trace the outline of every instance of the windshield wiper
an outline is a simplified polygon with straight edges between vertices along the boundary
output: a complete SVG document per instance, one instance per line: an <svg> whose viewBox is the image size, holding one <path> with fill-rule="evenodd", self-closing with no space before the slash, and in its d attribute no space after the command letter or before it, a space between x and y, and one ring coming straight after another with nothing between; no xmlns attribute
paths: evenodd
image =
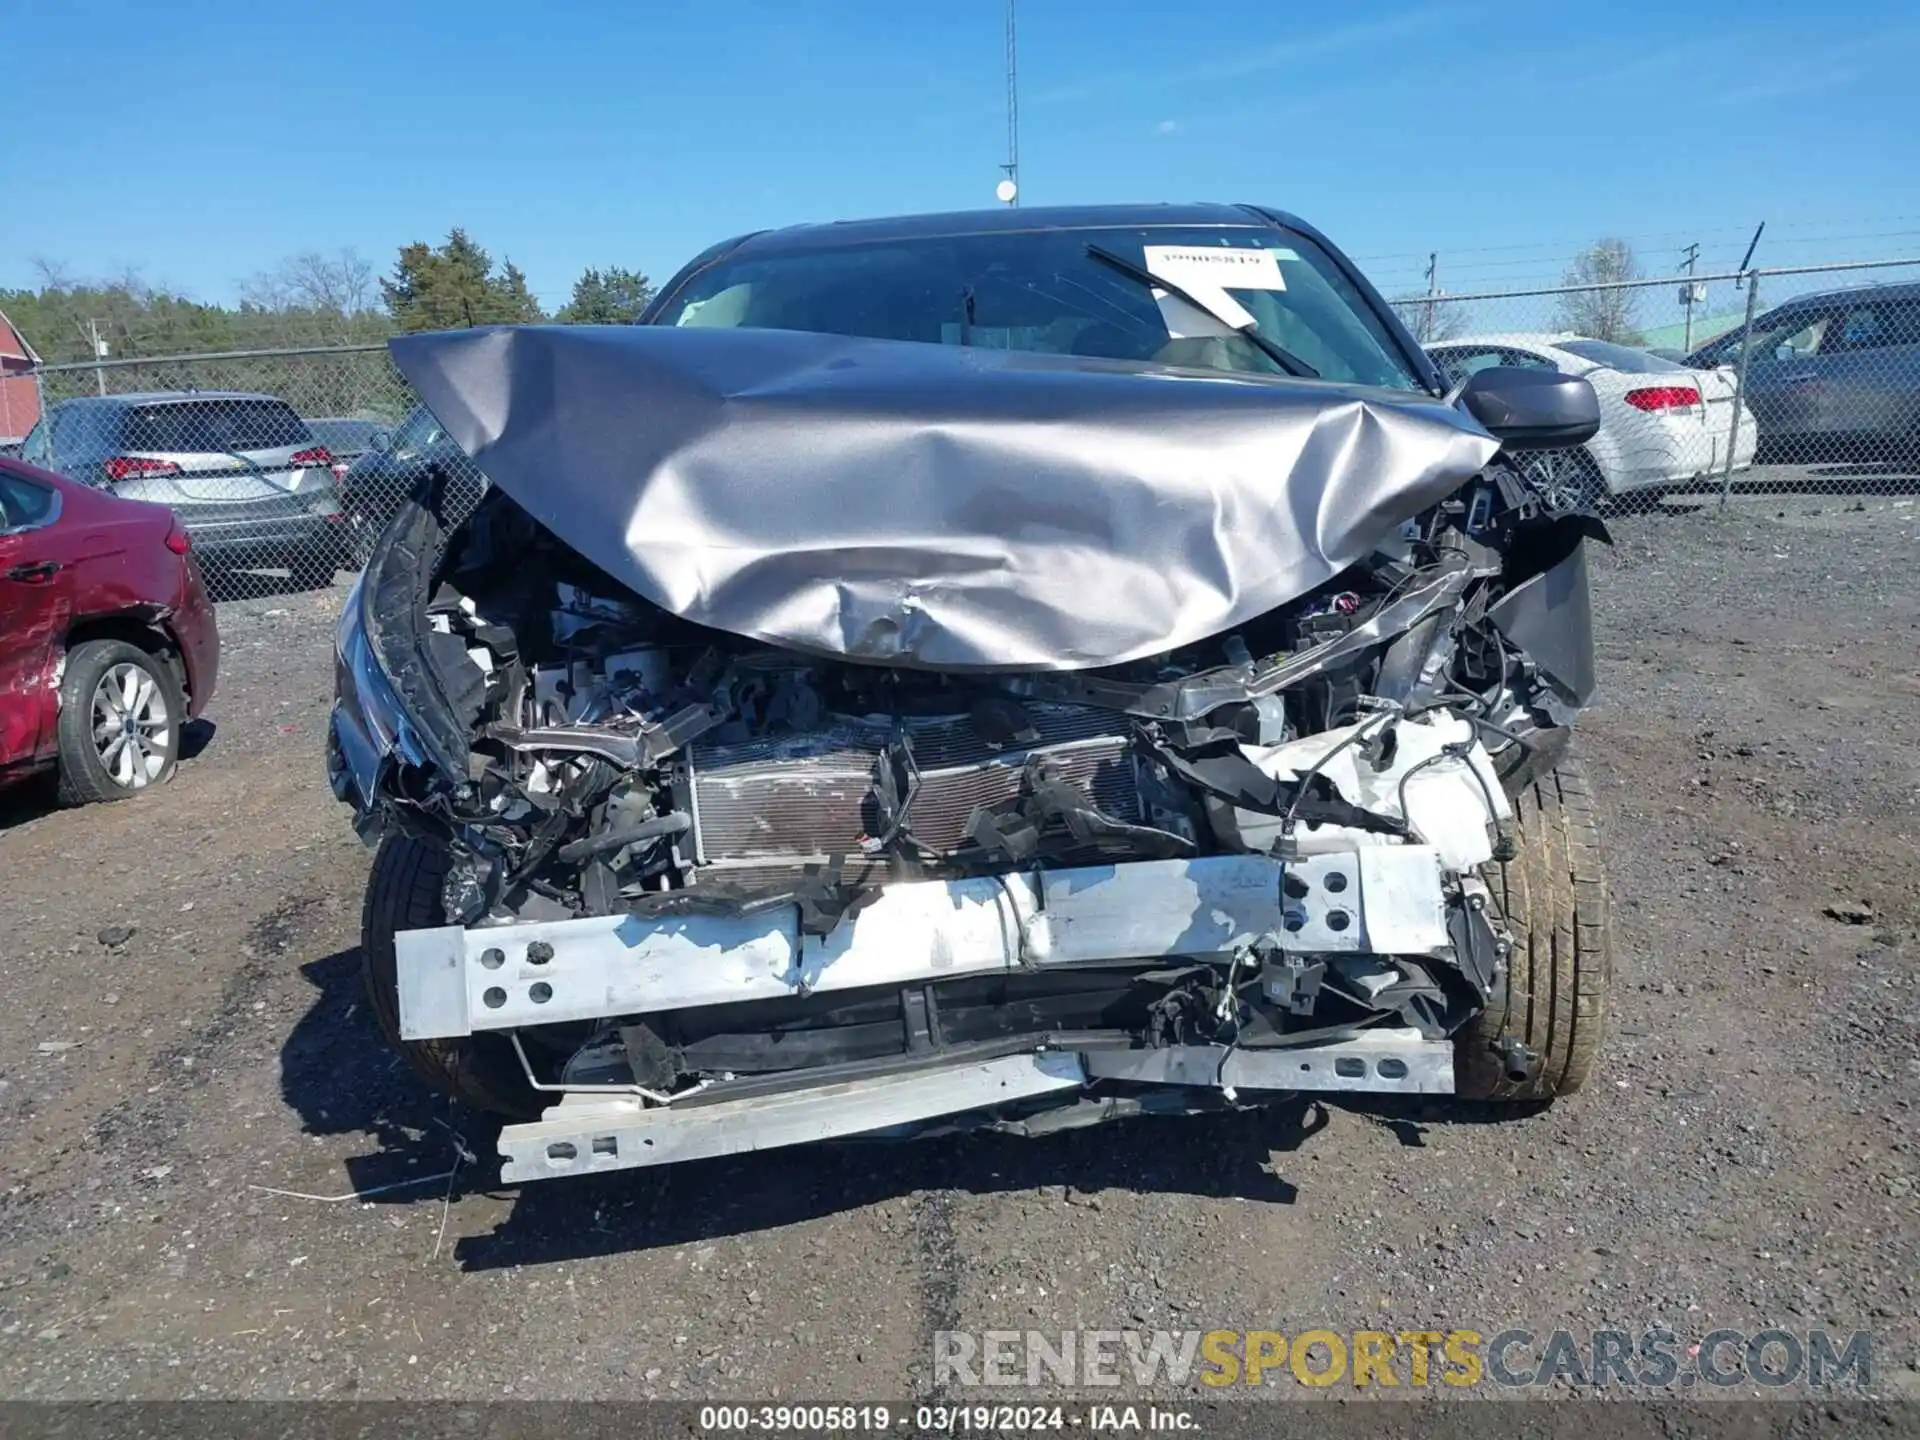
<svg viewBox="0 0 1920 1440"><path fill-rule="evenodd" d="M1085 249L1089 257L1151 289L1162 290L1246 338L1288 374L1302 378L1320 378L1318 370L1257 330L1257 325L1234 326L1184 288L1095 243L1089 243Z"/></svg>

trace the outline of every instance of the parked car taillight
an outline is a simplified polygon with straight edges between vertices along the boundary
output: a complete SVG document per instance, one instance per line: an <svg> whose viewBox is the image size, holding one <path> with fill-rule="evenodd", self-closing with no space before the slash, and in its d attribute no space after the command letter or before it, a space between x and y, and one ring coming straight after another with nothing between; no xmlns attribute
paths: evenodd
<svg viewBox="0 0 1920 1440"><path fill-rule="evenodd" d="M1700 394L1697 388L1686 386L1660 386L1631 390L1624 396L1625 402L1637 409L1648 412L1684 408L1693 408L1700 405Z"/></svg>
<svg viewBox="0 0 1920 1440"><path fill-rule="evenodd" d="M175 517L164 539L164 543L167 549L176 555L185 556L190 549L190 534Z"/></svg>
<svg viewBox="0 0 1920 1440"><path fill-rule="evenodd" d="M334 457L326 446L315 446L292 454L288 463L295 466L332 466Z"/></svg>
<svg viewBox="0 0 1920 1440"><path fill-rule="evenodd" d="M134 477L171 475L180 473L180 467L173 462L141 457L119 456L105 459L103 467L109 481L117 482Z"/></svg>

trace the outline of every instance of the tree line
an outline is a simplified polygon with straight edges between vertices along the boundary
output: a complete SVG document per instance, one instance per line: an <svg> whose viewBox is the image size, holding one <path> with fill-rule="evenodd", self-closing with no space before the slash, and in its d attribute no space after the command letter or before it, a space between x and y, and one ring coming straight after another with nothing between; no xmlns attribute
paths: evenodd
<svg viewBox="0 0 1920 1440"><path fill-rule="evenodd" d="M1571 288L1556 300L1550 322L1551 329L1626 345L1638 345L1646 338L1639 319L1646 276L1629 241L1607 236L1580 250L1562 274L1560 285ZM1467 304L1443 291L1398 295L1389 303L1423 347L1459 339L1479 329ZM1533 327L1498 324L1486 328L1505 332Z"/></svg>
<svg viewBox="0 0 1920 1440"><path fill-rule="evenodd" d="M0 291L0 308L48 364L245 350L378 344L394 333L508 323L633 323L653 293L646 275L623 267L589 268L574 282L569 301L547 316L514 262L496 260L463 229L455 227L440 245L418 242L401 247L388 274L353 250L302 253L244 282L235 305L209 304L147 282L134 271L105 279L76 280L60 265L41 261L38 287ZM1628 242L1606 237L1581 250L1562 278L1565 285L1597 287L1561 296L1552 319L1555 328L1632 345L1642 338L1638 317L1643 273ZM1439 293L1399 295L1391 303L1421 343L1435 345L1477 329L1466 305Z"/></svg>
<svg viewBox="0 0 1920 1440"><path fill-rule="evenodd" d="M411 243L400 250L391 272L384 275L354 250L302 253L244 282L236 305L207 303L148 282L134 270L110 277L80 279L57 262L39 261L36 287L0 290L0 309L47 364L244 350L376 344L395 333L505 323L632 323L653 291L645 274L621 267L589 268L574 282L570 300L549 317L528 288L524 273L509 260L499 263L461 228L454 228L442 244Z"/></svg>

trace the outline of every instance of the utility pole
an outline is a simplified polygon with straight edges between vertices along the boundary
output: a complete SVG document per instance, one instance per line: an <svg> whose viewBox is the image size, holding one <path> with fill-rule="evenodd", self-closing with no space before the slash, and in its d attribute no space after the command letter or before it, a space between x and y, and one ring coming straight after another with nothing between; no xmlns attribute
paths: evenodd
<svg viewBox="0 0 1920 1440"><path fill-rule="evenodd" d="M1016 0L1007 0L1005 16L1005 55L1007 98L1007 161L1001 166L1006 176L995 189L997 197L1010 206L1017 206L1019 201L1016 13L1015 8Z"/></svg>
<svg viewBox="0 0 1920 1440"><path fill-rule="evenodd" d="M1427 296L1421 335L1418 337L1423 345L1430 343L1436 338L1435 323L1435 313L1436 299L1439 293L1437 283L1437 252L1430 252L1429 263L1425 273L1427 284Z"/></svg>
<svg viewBox="0 0 1920 1440"><path fill-rule="evenodd" d="M1688 278L1682 290L1682 302L1685 308L1685 323L1683 349L1685 353L1692 354L1693 316L1694 306L1698 298L1698 292L1692 277L1695 273L1700 246L1696 241L1683 249L1683 265Z"/></svg>
<svg viewBox="0 0 1920 1440"><path fill-rule="evenodd" d="M87 323L87 332L93 355L97 362L108 354L108 347L100 332L100 322L96 319L89 319ZM103 397L107 394L104 377L104 369L96 363L96 375L97 393Z"/></svg>

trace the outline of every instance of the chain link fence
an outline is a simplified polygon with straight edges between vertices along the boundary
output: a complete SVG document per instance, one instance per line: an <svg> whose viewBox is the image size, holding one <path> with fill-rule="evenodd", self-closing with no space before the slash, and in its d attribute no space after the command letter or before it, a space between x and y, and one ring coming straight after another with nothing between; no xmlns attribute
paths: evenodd
<svg viewBox="0 0 1920 1440"><path fill-rule="evenodd" d="M373 539L426 472L437 464L477 485L478 472L415 399L382 345L235 352L43 367L38 371L43 407L41 422L20 449L22 458L126 497L167 504L185 524L217 599L279 583L281 588L315 588L361 566Z"/></svg>
<svg viewBox="0 0 1920 1440"><path fill-rule="evenodd" d="M1920 490L1920 259L1763 270L1612 284L1427 295L1394 302L1406 323L1454 383L1487 366L1549 367L1587 376L1601 397L1602 429L1588 446L1527 457L1528 476L1555 500L1625 514L1795 493L1894 494ZM39 367L42 418L22 449L23 458L131 497L167 504L181 517L218 595L266 583L310 589L360 566L374 537L429 470L444 466L457 486L478 490L479 474L413 397L381 345L246 351Z"/></svg>
<svg viewBox="0 0 1920 1440"><path fill-rule="evenodd" d="M1400 316L1454 383L1492 365L1548 368L1586 376L1600 395L1602 430L1586 447L1529 456L1525 467L1539 489L1619 515L1792 493L1897 494L1920 490L1920 259L1759 270L1618 283L1419 296L1395 302Z"/></svg>

